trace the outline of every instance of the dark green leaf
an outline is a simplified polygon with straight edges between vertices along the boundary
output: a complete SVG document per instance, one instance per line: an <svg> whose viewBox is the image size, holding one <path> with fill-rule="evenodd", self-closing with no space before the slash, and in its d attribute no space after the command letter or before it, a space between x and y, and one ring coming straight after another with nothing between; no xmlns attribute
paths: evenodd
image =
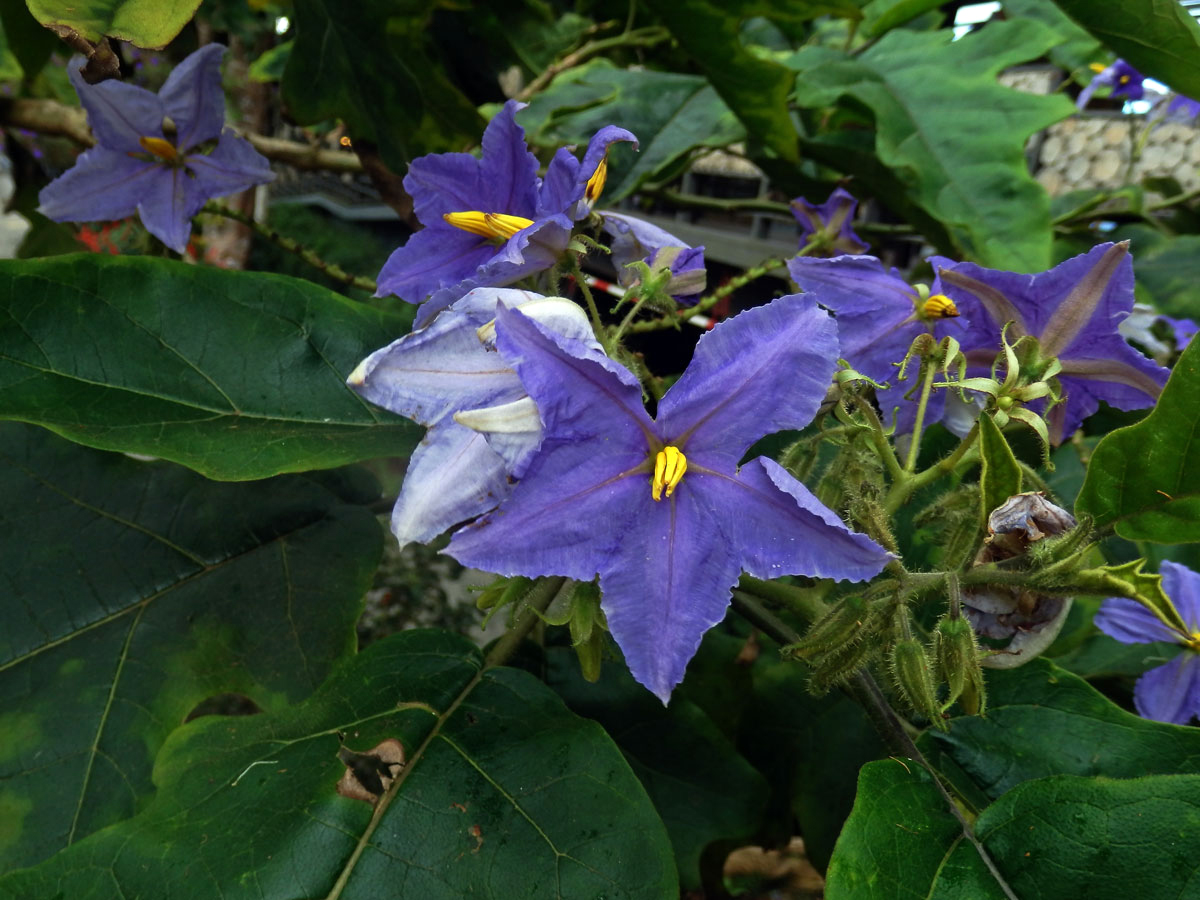
<svg viewBox="0 0 1200 900"><path fill-rule="evenodd" d="M1200 97L1200 26L1176 0L1142 0L1138 3L1097 3L1092 0L1054 0L1058 7L1095 37L1144 74L1164 82L1175 91L1193 97Z"/></svg>
<svg viewBox="0 0 1200 900"><path fill-rule="evenodd" d="M480 896L534 898L677 898L678 892L669 840L641 786L600 726L571 714L548 688L524 672L506 668L481 672L480 652L462 637L420 630L385 638L348 662L307 702L275 713L234 720L201 719L177 730L160 753L155 770L157 794L139 815L92 836L38 867L0 878L0 896L177 897L278 900L334 896L347 900L401 896L433 900ZM375 809L363 800L338 795L335 786L347 768L338 755L377 775L398 775ZM363 757L387 740L400 741L408 762L402 770L372 765Z"/></svg>
<svg viewBox="0 0 1200 900"><path fill-rule="evenodd" d="M233 272L155 259L78 255L38 261L0 261L0 417L36 423L88 446L153 455L179 462L214 478L240 480L342 464L386 455L408 455L420 431L413 424L368 404L347 388L343 381L364 356L399 336L400 318L345 299L309 282L266 274Z"/></svg>
<svg viewBox="0 0 1200 900"><path fill-rule="evenodd" d="M0 532L8 537L0 546L4 591L0 604L0 808L7 827L0 830L0 870L32 863L110 823L129 817L152 795L151 768L159 746L201 699L227 692L244 694L265 710L280 710L308 695L355 645L355 621L381 551L381 531L373 514L358 504L374 495L341 475L291 476L249 484L214 484L184 469L81 448L39 429L10 423L0 425Z"/></svg>
<svg viewBox="0 0 1200 900"><path fill-rule="evenodd" d="M1088 65L1102 59L1102 48L1094 38L1062 12L1053 0L1004 0L1003 7L1008 16L1034 19L1052 28L1060 37L1060 42L1049 50L1048 55L1053 63L1070 72L1078 71L1085 80L1090 80L1093 73L1086 69Z"/></svg>
<svg viewBox="0 0 1200 900"><path fill-rule="evenodd" d="M304 125L335 118L344 119L353 138L377 145L385 163L398 173L415 157L425 152L459 149L479 142L483 124L473 106L428 55L427 22L436 3L432 0L358 0L350 4L329 0L296 0L294 12L296 38L283 75L282 91L291 115Z"/></svg>
<svg viewBox="0 0 1200 900"><path fill-rule="evenodd" d="M644 181L663 179L663 173L679 163L688 152L698 147L721 147L744 138L745 132L738 120L703 77L654 71L619 70L606 60L600 59L558 75L548 90L534 98L518 118L528 128L531 142L551 148L571 143L585 145L595 131L610 123L629 123L639 140L639 152L622 153L623 145L614 147L603 203L610 203L635 191Z"/></svg>
<svg viewBox="0 0 1200 900"><path fill-rule="evenodd" d="M1123 229L1123 234L1132 232L1132 247L1139 299L1149 302L1160 312L1173 316L1200 319L1200 283L1195 277L1195 260L1200 257L1200 235L1184 234L1165 239L1159 231Z"/></svg>
<svg viewBox="0 0 1200 900"><path fill-rule="evenodd" d="M31 78L37 75L48 60L51 53L62 45L57 36L43 26L32 16L28 7L23 0L0 0L0 21L3 25L4 38L7 45L6 51L14 55L24 75Z"/></svg>
<svg viewBox="0 0 1200 900"><path fill-rule="evenodd" d="M863 8L864 18L862 33L868 37L878 37L890 30L905 24L918 17L938 8L941 4L936 0L873 0Z"/></svg>
<svg viewBox="0 0 1200 900"><path fill-rule="evenodd" d="M1071 896L1096 900L1128 900L1132 898L1182 898L1196 896L1200 889L1197 836L1200 832L1200 776L1159 776L1118 780L1062 775L1020 784L985 810L975 824L976 834L997 861L1015 895L1025 900L1060 900Z"/></svg>
<svg viewBox="0 0 1200 900"><path fill-rule="evenodd" d="M95 44L107 35L146 48L161 48L166 46L192 18L202 0L27 0L30 11L44 25L67 26Z"/></svg>
<svg viewBox="0 0 1200 900"><path fill-rule="evenodd" d="M1022 473L1016 459L1003 434L989 415L982 415L979 419L979 436L982 467L980 478L982 515L981 522L986 525L989 515L1011 497L1021 491Z"/></svg>
<svg viewBox="0 0 1200 900"><path fill-rule="evenodd" d="M825 47L808 47L793 56L789 63L799 74L796 100L806 108L826 107L846 98L868 107L875 116L877 154L915 203L944 224L963 254L988 266L1034 273L1049 268L1052 232L1047 195L1028 173L1023 150L1028 137L1074 111L1066 97L1033 96L1000 86L995 79L1001 69L1039 56L1057 40L1053 32L1034 21L995 22L953 43L949 29L929 34L894 29L856 58Z"/></svg>
<svg viewBox="0 0 1200 900"><path fill-rule="evenodd" d="M989 873L977 849L964 838L960 823L949 811L930 774L915 763L889 760L869 763L861 770L854 808L839 839L828 870L826 890L827 900L873 900L886 897L890 900L960 900L1003 900L1005 895Z"/></svg>
<svg viewBox="0 0 1200 900"><path fill-rule="evenodd" d="M561 647L549 649L547 681L574 712L601 724L619 746L657 808L673 844L683 890L701 889L700 857L705 848L718 841L745 843L758 829L767 797L767 784L761 775L742 757L701 708L679 696L666 707L631 677L622 663L605 664L599 681L591 685L582 679L574 650Z"/></svg>
<svg viewBox="0 0 1200 900"><path fill-rule="evenodd" d="M1076 510L1094 517L1098 525L1115 524L1117 533L1129 539L1173 543L1200 541L1200 420L1200 341L1193 340L1178 361L1153 411L1139 423L1112 431L1096 447L1076 503Z"/></svg>
<svg viewBox="0 0 1200 900"><path fill-rule="evenodd" d="M1055 774L1100 775L1116 778L1130 778L1148 774L1200 774L1200 730L1145 720L1116 706L1083 680L1045 660L1038 659L1014 670L988 670L988 717L959 717L953 720L949 731L931 738L957 762L990 797L996 798L1023 782ZM1148 645L1139 649L1152 653Z"/></svg>
<svg viewBox="0 0 1200 900"><path fill-rule="evenodd" d="M252 80L266 83L277 82L281 80L292 51L294 42L287 41L262 53L248 68L248 74Z"/></svg>

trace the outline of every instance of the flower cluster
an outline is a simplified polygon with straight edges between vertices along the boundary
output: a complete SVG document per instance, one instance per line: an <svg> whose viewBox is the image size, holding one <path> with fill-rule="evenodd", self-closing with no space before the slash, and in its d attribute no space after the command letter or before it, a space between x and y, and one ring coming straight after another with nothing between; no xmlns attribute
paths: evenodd
<svg viewBox="0 0 1200 900"><path fill-rule="evenodd" d="M245 140L224 127L224 98L220 81L220 64L226 48L210 44L191 54L172 71L158 94L120 81L105 81L92 85L82 79L80 62L73 61L67 69L96 139L96 146L80 155L75 166L41 190L39 211L52 220L78 222L118 220L137 213L148 231L177 253L185 251L191 232L191 219L209 199L238 192L273 179L268 162Z"/></svg>

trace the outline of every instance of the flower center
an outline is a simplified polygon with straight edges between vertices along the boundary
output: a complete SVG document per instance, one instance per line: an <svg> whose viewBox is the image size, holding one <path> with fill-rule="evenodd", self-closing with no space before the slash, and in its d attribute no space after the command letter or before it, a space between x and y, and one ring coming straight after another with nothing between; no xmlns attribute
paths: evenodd
<svg viewBox="0 0 1200 900"><path fill-rule="evenodd" d="M607 153L602 158L594 173L589 179L585 187L585 196L589 210L592 207L601 194L606 182L608 165L607 160Z"/></svg>
<svg viewBox="0 0 1200 900"><path fill-rule="evenodd" d="M922 307L922 317L928 319L937 319L955 317L960 315L953 300L943 294L933 294L926 299Z"/></svg>
<svg viewBox="0 0 1200 900"><path fill-rule="evenodd" d="M1200 652L1200 631L1193 631L1187 639L1182 643L1185 647L1193 651Z"/></svg>
<svg viewBox="0 0 1200 900"><path fill-rule="evenodd" d="M454 227L487 238L497 238L506 241L518 232L532 225L533 221L527 218L499 213L487 213L479 211L444 213L443 219Z"/></svg>
<svg viewBox="0 0 1200 900"><path fill-rule="evenodd" d="M661 500L665 490L665 496L670 497L676 487L682 479L687 469L687 460L683 453L675 446L667 445L656 456L651 488L652 498L657 502Z"/></svg>
<svg viewBox="0 0 1200 900"><path fill-rule="evenodd" d="M160 138L143 136L139 138L139 142L144 150L168 163L176 163L180 157L175 146L167 140Z"/></svg>

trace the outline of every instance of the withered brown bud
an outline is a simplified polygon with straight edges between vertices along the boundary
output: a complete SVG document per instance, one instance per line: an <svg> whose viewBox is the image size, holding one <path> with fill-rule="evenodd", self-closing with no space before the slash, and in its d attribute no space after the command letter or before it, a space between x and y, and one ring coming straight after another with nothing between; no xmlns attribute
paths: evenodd
<svg viewBox="0 0 1200 900"><path fill-rule="evenodd" d="M1060 631L1073 599L1040 594L1027 589L992 586L963 591L964 610L977 635L1002 643L992 647L998 651L983 657L981 665L992 668L1011 668L1019 666L1040 655L1053 641ZM1066 532L1077 525L1076 521L1070 513L1047 500L1041 492L1028 492L1012 496L988 516L989 535L974 561L976 566L1024 555L1035 542Z"/></svg>

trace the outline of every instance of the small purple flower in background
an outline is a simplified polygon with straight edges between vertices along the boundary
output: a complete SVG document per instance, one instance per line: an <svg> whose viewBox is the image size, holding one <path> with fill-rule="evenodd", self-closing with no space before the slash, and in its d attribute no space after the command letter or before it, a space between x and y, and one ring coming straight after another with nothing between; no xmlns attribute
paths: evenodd
<svg viewBox="0 0 1200 900"><path fill-rule="evenodd" d="M1200 116L1200 102L1180 94L1175 94L1169 101L1165 109L1164 120L1171 122L1189 122Z"/></svg>
<svg viewBox="0 0 1200 900"><path fill-rule="evenodd" d="M1160 567L1164 591L1172 602L1187 630L1181 631L1166 624L1140 603L1126 598L1112 598L1105 600L1095 618L1095 623L1100 630L1122 643L1174 642L1183 645L1185 650L1168 663L1145 672L1134 687L1134 706L1142 717L1181 725L1200 715L1200 574L1182 565L1164 560Z"/></svg>
<svg viewBox="0 0 1200 900"><path fill-rule="evenodd" d="M80 155L75 165L40 191L40 212L52 220L78 222L119 220L137 212L147 230L177 253L185 251L191 232L191 219L208 200L273 180L268 161L245 140L224 127L224 97L220 81L220 62L226 48L212 43L191 54L174 69L158 94L129 84L111 80L92 85L83 81L78 60L67 65L70 75L98 144ZM163 125L168 116L177 130L173 139L165 136ZM209 153L197 148L216 138L216 144Z"/></svg>
<svg viewBox="0 0 1200 900"><path fill-rule="evenodd" d="M850 227L857 205L857 199L844 189L836 188L825 203L819 206L811 204L801 196L791 201L791 209L801 228L801 244L811 243L815 239L819 241L813 255L832 256L847 254L862 254L869 248L869 244L861 239Z"/></svg>
<svg viewBox="0 0 1200 900"><path fill-rule="evenodd" d="M428 432L411 457L403 486L392 514L392 529L401 544L432 539L452 526L482 514L506 498L511 490L509 476L519 478L542 437L538 414L517 376L479 336L500 308L512 307L572 340L584 355L604 356L600 345L595 341L586 314L573 302L513 289L475 289L450 306L428 326L403 337L365 358L346 381L365 399L428 427Z"/></svg>
<svg viewBox="0 0 1200 900"><path fill-rule="evenodd" d="M672 275L666 291L681 305L691 305L697 302L706 285L706 278L703 247L690 247L678 238L655 225L633 216L603 210L600 214L605 229L613 235L611 246L612 262L617 271L619 284L628 289L638 280L635 271L627 266L634 262L645 262L651 269L668 267Z"/></svg>
<svg viewBox="0 0 1200 900"><path fill-rule="evenodd" d="M1118 59L1106 68L1098 64L1092 64L1092 70L1098 73L1080 93L1077 99L1077 108L1082 110L1098 88L1106 87L1113 88L1109 97L1136 100L1142 99L1145 93L1144 76L1122 59Z"/></svg>
<svg viewBox="0 0 1200 900"><path fill-rule="evenodd" d="M1098 409L1101 401L1124 411L1153 406L1170 372L1128 345L1117 329L1133 307L1133 271L1126 242L1101 244L1042 273L1031 275L985 269L972 263L955 263L940 257L930 258L945 290L966 318L968 326L959 341L973 374L986 374L1000 349L1001 328L1011 321L1007 334L1010 344L1027 335L1038 339L1042 360L1057 357L1063 366L1057 377L1066 400L1052 407L1047 422L1052 443L1057 444L1071 435L1084 419Z"/></svg>
<svg viewBox="0 0 1200 900"><path fill-rule="evenodd" d="M795 574L860 581L876 575L891 556L866 536L852 532L779 464L760 456L738 469L745 450L764 434L806 426L824 398L838 354L834 321L807 295L789 295L729 319L701 338L690 366L659 402L656 421L646 414L637 377L608 358L581 359L573 343L510 311L497 316L497 348L517 373L542 414L544 441L510 499L493 513L457 532L446 552L464 564L508 575L562 575L585 582L600 577L603 612L635 678L666 703L706 631L724 617L732 588L744 570L763 579Z"/></svg>
<svg viewBox="0 0 1200 900"><path fill-rule="evenodd" d="M529 150L515 116L524 105L510 100L485 128L480 158L464 153L431 154L412 161L403 185L413 199L415 215L424 226L390 256L379 274L377 296L393 294L410 303L424 304L417 315L417 326L427 324L436 313L473 288L509 285L525 276L552 268L567 248L574 221L586 217L604 185L607 170L606 153L611 142L637 140L628 130L606 125L592 137L581 163L567 148L559 148L543 179L538 178L538 161Z"/></svg>

